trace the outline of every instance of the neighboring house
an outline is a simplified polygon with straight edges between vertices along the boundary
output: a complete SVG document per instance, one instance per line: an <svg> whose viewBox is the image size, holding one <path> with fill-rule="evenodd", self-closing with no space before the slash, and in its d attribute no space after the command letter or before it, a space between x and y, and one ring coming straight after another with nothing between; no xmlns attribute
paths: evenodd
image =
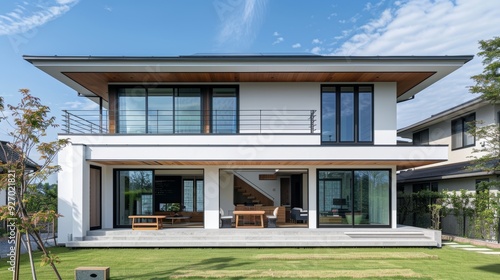
<svg viewBox="0 0 500 280"><path fill-rule="evenodd" d="M409 193L425 189L435 191L440 191L444 190L455 191L465 190L475 192L480 182L485 181L498 180L498 174L492 174L484 171L471 168L471 156L481 157L482 153L472 153L474 149L480 149L485 140L476 139L473 135L468 133L468 122L482 121L481 126L500 123L500 105L494 105L478 98L469 101L434 115L427 119L398 130L398 136L412 140L413 145L420 146L414 156L418 158L421 154L426 154L433 150L433 145L444 145L448 146L449 159L447 161L402 171L398 175L398 191ZM443 232L453 234L464 234L458 232L454 217L450 216L443 220ZM407 220L410 224L414 222L411 217Z"/></svg>
<svg viewBox="0 0 500 280"><path fill-rule="evenodd" d="M12 144L6 141L0 141L0 162L2 165L7 163L9 161L15 161L19 160L19 154L15 152L13 148L12 149ZM0 190L0 207L8 204L8 191L4 188ZM26 165L26 171L32 171L37 170L39 167L37 163L32 160L28 158ZM0 167L0 173L7 172L7 170L3 170L3 167ZM5 223L0 223L1 226Z"/></svg>
<svg viewBox="0 0 500 280"><path fill-rule="evenodd" d="M408 99L471 60L473 56L407 56L341 57L310 55L195 55L174 57L106 57L24 56L28 62L100 105L98 111L64 111L64 131L59 137L70 138L71 144L59 153L59 210L63 217L59 221L59 243L85 239L95 229L131 228L130 214L177 213L180 204L182 214L212 233L221 227L220 215L231 215L235 209L259 207L279 208L277 224L294 224L323 233L341 231L353 233L356 229L378 233L397 229L396 216L396 171L446 161L448 157L448 147L436 146L414 158L416 147L397 145L396 104ZM289 215L291 208L302 208L300 219L293 220ZM372 246L376 244L356 239L352 246Z"/></svg>

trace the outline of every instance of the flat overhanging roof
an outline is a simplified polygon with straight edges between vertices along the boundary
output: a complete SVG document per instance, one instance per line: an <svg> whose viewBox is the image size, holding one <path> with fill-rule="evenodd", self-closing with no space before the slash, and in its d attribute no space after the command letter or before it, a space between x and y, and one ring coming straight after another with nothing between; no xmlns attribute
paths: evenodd
<svg viewBox="0 0 500 280"><path fill-rule="evenodd" d="M472 55L450 56L341 56L256 54L246 55L222 55L203 55L156 57L84 56L35 56L25 55L24 58L38 68L87 97L101 97L108 101L108 84L147 84L208 83L278 82L355 83L397 82L397 101L406 100L457 69L472 59Z"/></svg>

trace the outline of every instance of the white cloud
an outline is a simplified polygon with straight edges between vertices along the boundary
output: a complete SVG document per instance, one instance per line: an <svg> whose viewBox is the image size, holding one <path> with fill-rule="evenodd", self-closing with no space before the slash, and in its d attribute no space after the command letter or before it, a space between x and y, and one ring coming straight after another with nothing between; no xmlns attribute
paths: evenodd
<svg viewBox="0 0 500 280"><path fill-rule="evenodd" d="M318 54L320 54L322 50L322 48L318 46L315 47L311 49L311 53Z"/></svg>
<svg viewBox="0 0 500 280"><path fill-rule="evenodd" d="M65 102L61 109L78 110L97 110L99 107L97 103L93 102L88 99L83 99L83 102L77 101L75 101Z"/></svg>
<svg viewBox="0 0 500 280"><path fill-rule="evenodd" d="M256 30L258 30L262 23L262 18L266 8L267 0L242 0L240 1L229 1L226 3L214 2L215 9L221 20L222 24L218 35L217 40L220 45L225 45L230 48L241 46L249 47L255 38Z"/></svg>
<svg viewBox="0 0 500 280"><path fill-rule="evenodd" d="M273 34L273 36L280 36L280 34L279 33L275 31Z"/></svg>
<svg viewBox="0 0 500 280"><path fill-rule="evenodd" d="M295 43L297 44L293 44L292 47L293 48L300 48L301 46L301 44L299 43Z"/></svg>
<svg viewBox="0 0 500 280"><path fill-rule="evenodd" d="M331 13L327 18L329 20L333 18L338 16L338 14L334 12L335 13Z"/></svg>
<svg viewBox="0 0 500 280"><path fill-rule="evenodd" d="M79 0L57 0L54 2L47 2L42 5L39 3L32 4L26 1L22 2L22 4L17 5L13 11L0 16L0 35L11 35L26 32L42 25L68 12Z"/></svg>
<svg viewBox="0 0 500 280"><path fill-rule="evenodd" d="M284 38L283 37L280 37L276 38L276 40L271 44L274 45L278 44L284 41Z"/></svg>
<svg viewBox="0 0 500 280"><path fill-rule="evenodd" d="M316 38L312 40L312 44L322 44L323 43L320 39Z"/></svg>
<svg viewBox="0 0 500 280"><path fill-rule="evenodd" d="M353 33L348 40L331 54L336 55L475 55L478 51L478 41L484 39L490 39L498 35L500 23L500 5L494 1L485 1L478 5L475 1L461 0L409 0L405 2L400 2L392 8L385 10L376 18L359 28ZM442 80L418 94L414 100L398 104L398 127L402 127L428 117L433 114L464 102L477 96L469 93L466 87L473 84L469 77L482 71L481 58L476 58Z"/></svg>

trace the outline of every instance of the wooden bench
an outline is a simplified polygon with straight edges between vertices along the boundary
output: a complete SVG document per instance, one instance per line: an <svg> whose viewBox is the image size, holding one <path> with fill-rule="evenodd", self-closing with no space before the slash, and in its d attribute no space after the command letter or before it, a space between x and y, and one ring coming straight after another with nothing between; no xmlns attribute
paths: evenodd
<svg viewBox="0 0 500 280"><path fill-rule="evenodd" d="M161 229L163 226L162 220L167 217L166 216L160 215L132 215L128 217L133 220L132 221L132 229L135 230L157 230ZM145 222L142 220L154 220L154 222Z"/></svg>

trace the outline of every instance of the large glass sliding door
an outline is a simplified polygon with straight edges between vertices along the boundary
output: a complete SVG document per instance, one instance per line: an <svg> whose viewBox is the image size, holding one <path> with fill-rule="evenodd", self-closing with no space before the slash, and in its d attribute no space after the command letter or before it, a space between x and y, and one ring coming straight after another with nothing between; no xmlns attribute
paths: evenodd
<svg viewBox="0 0 500 280"><path fill-rule="evenodd" d="M118 105L119 109L118 114L118 133L129 134L139 134L146 133L146 90L143 88L126 88L118 90Z"/></svg>
<svg viewBox="0 0 500 280"><path fill-rule="evenodd" d="M173 105L174 93L174 88L149 88L148 91L148 96L147 100L148 108L148 133L153 134L172 134L174 125L173 122L174 117L173 116L174 109Z"/></svg>
<svg viewBox="0 0 500 280"><path fill-rule="evenodd" d="M213 88L212 93L212 133L237 133L237 95L236 88L232 87L227 88Z"/></svg>
<svg viewBox="0 0 500 280"><path fill-rule="evenodd" d="M121 87L117 89L117 133L128 134L189 134L212 133L228 133L232 134L238 132L238 90L236 86L213 86L145 87Z"/></svg>
<svg viewBox="0 0 500 280"><path fill-rule="evenodd" d="M318 173L318 187L319 227L338 226L371 226L386 227L390 226L390 170L320 170Z"/></svg>
<svg viewBox="0 0 500 280"><path fill-rule="evenodd" d="M114 221L115 227L120 227L132 225L128 216L131 215L153 215L153 170L117 170L115 173L115 198Z"/></svg>
<svg viewBox="0 0 500 280"><path fill-rule="evenodd" d="M201 103L201 88L179 88L178 93L175 99L175 133L201 133L202 124Z"/></svg>

